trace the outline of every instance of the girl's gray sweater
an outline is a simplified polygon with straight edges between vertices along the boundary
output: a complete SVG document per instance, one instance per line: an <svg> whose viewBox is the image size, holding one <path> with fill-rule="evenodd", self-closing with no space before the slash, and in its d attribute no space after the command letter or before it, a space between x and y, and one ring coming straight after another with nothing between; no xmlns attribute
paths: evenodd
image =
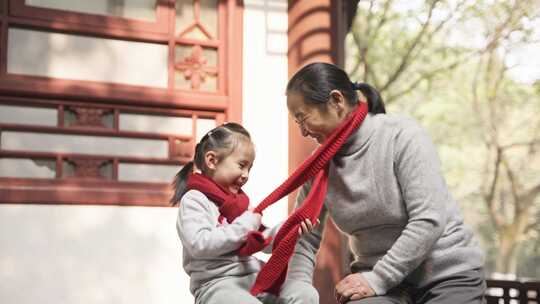
<svg viewBox="0 0 540 304"><path fill-rule="evenodd" d="M441 171L436 149L425 131L415 121L402 117L382 114L373 116L369 114L356 132L351 136L332 161L330 167L328 191L321 217L321 223L325 222L325 217L329 214L339 229L349 237L349 247L354 257L351 267L352 272L360 272L379 296L385 294L388 290L404 281L419 287L458 272L483 267L483 253L474 239L472 231L464 224L457 205L448 190ZM289 275L307 281L311 281L316 253L319 247L324 227L323 223L310 234L300 239L289 267ZM298 193L297 205L301 203L309 191L311 185L307 182Z"/></svg>
<svg viewBox="0 0 540 304"><path fill-rule="evenodd" d="M218 207L201 192L196 190L190 190L183 196L179 205L179 211L176 226L183 248L183 266L186 272L190 277L190 290L194 296L199 287L212 280L232 276L243 276L259 272L262 267L263 262L252 256L237 256L237 250L245 242L248 232L258 230L260 223L255 214L249 211L245 212L231 223L219 223L218 219L220 215ZM281 225L277 225L271 229L267 229L262 233L266 236L274 236ZM270 245L263 251L268 253L272 250Z"/></svg>

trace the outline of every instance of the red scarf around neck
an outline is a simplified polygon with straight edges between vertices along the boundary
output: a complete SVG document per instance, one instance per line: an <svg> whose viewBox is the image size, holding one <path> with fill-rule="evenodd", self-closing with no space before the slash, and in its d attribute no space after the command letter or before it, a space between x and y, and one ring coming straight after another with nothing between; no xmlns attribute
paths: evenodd
<svg viewBox="0 0 540 304"><path fill-rule="evenodd" d="M235 219L246 211L249 206L249 197L240 189L238 194L232 193L224 188L208 177L202 174L194 173L189 175L187 185L187 190L195 189L203 193L212 201L217 205L220 213L218 220L220 223L224 217L228 223L232 223ZM262 232L267 228L262 224L257 232L257 230L248 233L245 243L239 248L238 253L239 255L244 256L250 255L263 249L271 242L272 237L265 238Z"/></svg>
<svg viewBox="0 0 540 304"><path fill-rule="evenodd" d="M277 296L285 279L289 260L293 253L298 236L298 230L302 221L309 218L313 224L318 219L326 194L327 187L329 162L346 141L352 132L360 126L369 111L366 103L360 103L357 109L337 127L334 131L316 151L297 168L290 177L271 193L255 208L254 212L262 213L263 210L300 186L310 179L314 178L310 191L303 203L286 221L279 230L275 238L271 257L258 275L254 284L251 289L251 294L256 295L262 292L269 292Z"/></svg>
<svg viewBox="0 0 540 304"><path fill-rule="evenodd" d="M191 190L192 189L197 190L203 193L218 206L221 216L227 219L227 223L232 223L235 219L247 210L249 206L249 197L240 189L238 194L235 194L225 189L210 178L202 174L194 173L188 177L187 190Z"/></svg>

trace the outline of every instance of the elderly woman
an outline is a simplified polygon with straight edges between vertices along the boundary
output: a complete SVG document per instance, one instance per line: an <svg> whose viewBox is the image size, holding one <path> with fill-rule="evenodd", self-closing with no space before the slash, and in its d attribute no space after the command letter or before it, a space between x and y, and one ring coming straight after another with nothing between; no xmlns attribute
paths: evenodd
<svg viewBox="0 0 540 304"><path fill-rule="evenodd" d="M311 234L300 239L289 267L289 277L311 283L316 254L320 244L325 218L329 215L340 230L348 236L350 249L354 259L351 265L351 272L335 286L336 299L341 303L367 304L372 303L482 303L485 286L483 274L483 252L478 246L471 231L463 222L458 206L450 194L441 172L436 149L425 130L410 118L385 114L384 105L377 91L367 84L352 83L343 70L331 64L312 63L299 70L287 84L287 105L290 115L295 119L303 136L310 137L321 143L355 110L360 102L368 102L369 113L358 129L352 133L330 163L327 193L320 219L321 223ZM303 202L312 185L308 182L302 187L297 198L297 207Z"/></svg>

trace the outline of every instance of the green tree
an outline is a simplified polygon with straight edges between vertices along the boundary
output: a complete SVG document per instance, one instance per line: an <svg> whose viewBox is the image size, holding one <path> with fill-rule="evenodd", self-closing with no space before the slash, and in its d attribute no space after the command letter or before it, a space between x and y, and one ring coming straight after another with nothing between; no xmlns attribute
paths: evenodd
<svg viewBox="0 0 540 304"><path fill-rule="evenodd" d="M539 226L537 214L540 201L540 177L537 173L540 168L540 156L538 152L540 145L540 120L538 115L540 108L540 99L533 85L518 84L508 73L513 68L509 64L509 56L515 48L531 42L533 32L526 27L534 19L539 17L540 3L533 1L517 1L513 2L499 2L491 7L491 14L477 14L484 25L491 30L486 32L487 43L485 54L477 61L477 65L471 85L473 108L473 113L482 132L479 142L483 144L485 152L483 176L479 194L484 202L493 227L496 232L495 240L498 247L494 270L504 273L517 273L517 258L521 244L527 240L534 239Z"/></svg>
<svg viewBox="0 0 540 304"><path fill-rule="evenodd" d="M451 46L446 43L447 35L451 32L453 27L466 17L466 13L471 7L470 1L463 0L457 1L430 0L424 2L419 6L410 5L407 1L388 0L384 1L369 0L359 2L357 14L347 40L347 68L352 77L373 84L385 97L386 104L390 104L412 92L422 84L427 84L436 77L468 61L476 55L476 50L455 46Z"/></svg>

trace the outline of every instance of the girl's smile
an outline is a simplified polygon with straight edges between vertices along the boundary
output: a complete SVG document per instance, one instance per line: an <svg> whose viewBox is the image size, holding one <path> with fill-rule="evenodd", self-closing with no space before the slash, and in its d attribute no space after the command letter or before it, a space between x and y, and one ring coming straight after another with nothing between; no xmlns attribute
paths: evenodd
<svg viewBox="0 0 540 304"><path fill-rule="evenodd" d="M254 161L255 155L253 144L247 142L240 142L233 152L217 162L212 171L212 177L214 181L232 193L238 193L241 188L249 180L249 173Z"/></svg>

